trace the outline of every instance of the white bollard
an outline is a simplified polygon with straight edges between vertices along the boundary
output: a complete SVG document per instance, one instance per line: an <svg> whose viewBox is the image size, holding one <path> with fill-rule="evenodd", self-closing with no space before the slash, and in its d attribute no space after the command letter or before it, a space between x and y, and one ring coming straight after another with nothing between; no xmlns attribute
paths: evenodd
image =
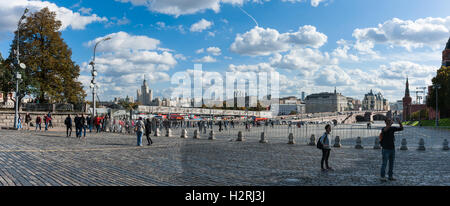
<svg viewBox="0 0 450 206"><path fill-rule="evenodd" d="M317 145L316 144L315 140L315 136L313 133L310 138L310 141L308 145L313 146Z"/></svg>
<svg viewBox="0 0 450 206"><path fill-rule="evenodd" d="M401 145L400 150L408 150L407 143L406 139L404 137L401 142Z"/></svg>
<svg viewBox="0 0 450 206"><path fill-rule="evenodd" d="M194 130L193 138L196 139L201 139L199 137L199 133L197 129Z"/></svg>
<svg viewBox="0 0 450 206"><path fill-rule="evenodd" d="M267 143L265 132L262 132L261 134L261 138L259 142L262 143Z"/></svg>
<svg viewBox="0 0 450 206"><path fill-rule="evenodd" d="M361 145L362 143L361 137L357 137L355 148L356 149L363 149L363 146Z"/></svg>
<svg viewBox="0 0 450 206"><path fill-rule="evenodd" d="M242 132L243 131L239 131L238 133L238 137L237 137L236 141L243 141L244 139Z"/></svg>
<svg viewBox="0 0 450 206"><path fill-rule="evenodd" d="M288 137L288 141L289 139L288 144L295 144L295 142L294 138L293 133L290 133Z"/></svg>
<svg viewBox="0 0 450 206"><path fill-rule="evenodd" d="M215 135L213 130L211 130L209 136L208 140L209 139L210 140L214 140L215 139Z"/></svg>
<svg viewBox="0 0 450 206"><path fill-rule="evenodd" d="M159 128L156 128L156 130L154 136L161 136L161 132Z"/></svg>
<svg viewBox="0 0 450 206"><path fill-rule="evenodd" d="M381 149L379 137L375 137L375 140L373 149Z"/></svg>
<svg viewBox="0 0 450 206"><path fill-rule="evenodd" d="M336 136L334 145L332 146L335 147L340 148L342 146L340 142L340 137L338 136Z"/></svg>
<svg viewBox="0 0 450 206"><path fill-rule="evenodd" d="M445 140L444 138L443 146L443 150L449 150L449 143L446 138Z"/></svg>
<svg viewBox="0 0 450 206"><path fill-rule="evenodd" d="M182 129L181 136L181 138L187 138L187 130L186 129Z"/></svg>
<svg viewBox="0 0 450 206"><path fill-rule="evenodd" d="M419 141L419 145L418 150L424 151L425 149L425 143L423 138L422 137Z"/></svg>
<svg viewBox="0 0 450 206"><path fill-rule="evenodd" d="M166 137L171 137L172 136L172 132L170 128L169 127L166 131Z"/></svg>

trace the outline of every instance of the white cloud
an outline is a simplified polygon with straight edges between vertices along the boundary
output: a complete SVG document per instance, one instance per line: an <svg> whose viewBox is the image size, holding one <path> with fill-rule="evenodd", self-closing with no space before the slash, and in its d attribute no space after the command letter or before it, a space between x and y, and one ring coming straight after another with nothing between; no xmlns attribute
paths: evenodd
<svg viewBox="0 0 450 206"><path fill-rule="evenodd" d="M92 8L88 8L82 7L79 9L78 10L78 11L85 15L90 15L92 12Z"/></svg>
<svg viewBox="0 0 450 206"><path fill-rule="evenodd" d="M271 59L271 65L274 67L292 70L299 71L301 75L307 77L313 75L315 71L319 69L324 66L333 65L337 65L339 61L335 58L331 58L327 52L323 53L316 49L306 48L299 48L297 49L291 50L288 54L284 55L276 54Z"/></svg>
<svg viewBox="0 0 450 206"><path fill-rule="evenodd" d="M125 50L153 50L157 49L160 42L159 40L155 39L145 36L139 36L131 35L125 32L121 31L119 32L110 34L103 37L96 38L96 39L88 42L86 46L93 46L99 41L109 36L111 39L99 45L96 50L100 51L111 52Z"/></svg>
<svg viewBox="0 0 450 206"><path fill-rule="evenodd" d="M181 15L194 14L199 12L203 12L206 10L212 10L217 13L220 11L221 4L243 5L245 0L115 0L117 1L125 3L129 2L133 5L138 6L145 6L151 11L171 15L173 15L177 17Z"/></svg>
<svg viewBox="0 0 450 206"><path fill-rule="evenodd" d="M215 58L208 55L206 56L205 56L199 59L195 59L194 62L205 63L212 63L217 61Z"/></svg>
<svg viewBox="0 0 450 206"><path fill-rule="evenodd" d="M300 27L297 32L292 33L288 32L280 34L277 30L269 28L265 29L257 26L251 30L243 34L237 34L235 41L231 44L230 50L239 54L252 56L263 55L269 55L274 53L286 51L293 48L300 47L309 47L318 48L325 44L327 40L327 36L323 33L317 32L315 26L305 25L307 26Z"/></svg>
<svg viewBox="0 0 450 206"><path fill-rule="evenodd" d="M338 41L337 40L338 47L333 51L331 55L336 58L345 60L358 61L359 59L356 55L348 54L348 51L352 48L349 46L351 46L348 42L342 39Z"/></svg>
<svg viewBox="0 0 450 206"><path fill-rule="evenodd" d="M201 19L201 20L191 25L190 30L192 32L202 32L202 31L210 28L215 23L205 20L206 19Z"/></svg>
<svg viewBox="0 0 450 206"><path fill-rule="evenodd" d="M196 54L200 54L204 52L204 48L202 48L195 51Z"/></svg>
<svg viewBox="0 0 450 206"><path fill-rule="evenodd" d="M238 65L230 64L228 68L229 71L234 72L275 72L275 69L268 63L257 63L259 64L249 65L244 64L242 65Z"/></svg>
<svg viewBox="0 0 450 206"><path fill-rule="evenodd" d="M221 49L217 47L210 47L206 49L207 52L215 56L217 56L221 55Z"/></svg>
<svg viewBox="0 0 450 206"><path fill-rule="evenodd" d="M358 29L354 29L353 35L359 42L371 42L373 49L373 44L386 44L393 46L403 47L409 50L416 48L428 47L434 49L441 49L447 40L450 32L450 16L443 18L434 18L430 17L426 18L418 19L414 21L410 20L403 20L396 18L387 21L381 24L377 27Z"/></svg>
<svg viewBox="0 0 450 206"><path fill-rule="evenodd" d="M315 80L316 85L323 86L356 86L357 82L352 79L345 71L338 66L334 65L335 66L328 66L322 69L318 72L316 77Z"/></svg>
<svg viewBox="0 0 450 206"><path fill-rule="evenodd" d="M421 78L427 78L431 76L435 76L436 72L439 68L434 66L422 65L407 61L395 61L397 62L393 62L389 63L389 66L383 65L380 66L378 70L380 73L380 77L386 79L406 79L406 77Z"/></svg>
<svg viewBox="0 0 450 206"><path fill-rule="evenodd" d="M315 7L319 6L320 3L326 1L324 0L311 0L311 6ZM282 2L286 2L295 3L300 2L304 2L307 0L282 0Z"/></svg>
<svg viewBox="0 0 450 206"><path fill-rule="evenodd" d="M96 22L106 22L108 19L105 17L100 17L95 14L89 15L83 15L77 12L71 10L64 7L60 7L53 3L46 1L17 0L12 1L0 1L0 13L2 14L2 18L0 18L0 31L7 32L11 32L15 30L17 26L17 23L25 8L29 8L30 12L35 12L47 7L52 11L56 13L56 19L61 21L62 25L60 30L64 30L69 27L75 30L81 30L85 29L86 25Z"/></svg>

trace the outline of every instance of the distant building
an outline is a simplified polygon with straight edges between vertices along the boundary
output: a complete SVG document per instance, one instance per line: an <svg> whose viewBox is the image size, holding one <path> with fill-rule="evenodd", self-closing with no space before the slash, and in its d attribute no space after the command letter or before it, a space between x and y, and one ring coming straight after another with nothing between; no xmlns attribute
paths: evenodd
<svg viewBox="0 0 450 206"><path fill-rule="evenodd" d="M361 101L356 99L350 98L352 97L347 97L347 109L345 110L352 111L360 111L362 108Z"/></svg>
<svg viewBox="0 0 450 206"><path fill-rule="evenodd" d="M297 114L301 114L305 113L306 104L272 104L270 107L270 111L272 112L272 116L287 115L289 115L293 113Z"/></svg>
<svg viewBox="0 0 450 206"><path fill-rule="evenodd" d="M335 89L334 93L327 93L327 92L315 94L308 95L305 100L306 106L306 113L331 112L342 112L346 110L348 102L346 97L341 94L342 93L337 93Z"/></svg>
<svg viewBox="0 0 450 206"><path fill-rule="evenodd" d="M152 105L153 93L154 92L150 89L149 88L145 79L144 78L143 84L140 89L137 90L137 102L138 102L142 105Z"/></svg>
<svg viewBox="0 0 450 206"><path fill-rule="evenodd" d="M306 96L305 92L302 92L301 95L301 100L304 101L305 101L305 94Z"/></svg>
<svg viewBox="0 0 450 206"><path fill-rule="evenodd" d="M371 89L370 92L366 94L362 102L362 110L379 111L385 111L389 110L389 104L388 102L383 96L380 92L376 94L375 95Z"/></svg>
<svg viewBox="0 0 450 206"><path fill-rule="evenodd" d="M294 96L290 96L288 97L280 98L279 101L280 104L300 104L302 103L301 99L296 99L298 98Z"/></svg>

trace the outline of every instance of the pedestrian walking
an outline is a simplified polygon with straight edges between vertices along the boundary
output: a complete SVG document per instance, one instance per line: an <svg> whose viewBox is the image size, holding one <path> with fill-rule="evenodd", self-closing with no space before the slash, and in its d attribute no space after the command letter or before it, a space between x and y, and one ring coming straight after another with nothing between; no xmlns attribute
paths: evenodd
<svg viewBox="0 0 450 206"><path fill-rule="evenodd" d="M37 131L38 126L40 131L41 131L41 120L40 116L37 116L35 121L36 125L35 131Z"/></svg>
<svg viewBox="0 0 450 206"><path fill-rule="evenodd" d="M400 120L398 118L397 120L400 127L392 127L393 122L391 118L386 118L385 121L386 126L382 128L382 130L380 135L381 141L380 139L380 144L382 148L382 156L381 177L381 181L387 181L385 177L385 172L387 164L388 160L389 161L388 180L392 181L396 180L393 176L393 171L395 156L395 144L394 146L395 138L394 133L398 131L402 131L403 130L403 126Z"/></svg>
<svg viewBox="0 0 450 206"><path fill-rule="evenodd" d="M80 137L81 129L81 123L80 118L77 113L76 116L74 118L75 127L76 131L76 137L78 138Z"/></svg>
<svg viewBox="0 0 450 206"><path fill-rule="evenodd" d="M30 128L30 124L32 123L32 119L30 114L28 113L26 113L25 119L25 123L28 131Z"/></svg>
<svg viewBox="0 0 450 206"><path fill-rule="evenodd" d="M90 114L88 117L87 115L86 122L89 129L89 133L93 132L92 131L92 119Z"/></svg>
<svg viewBox="0 0 450 206"><path fill-rule="evenodd" d="M329 166L328 162L331 150L329 137L331 130L331 125L327 124L325 127L325 133L318 139L320 145L321 143L322 147L322 153L321 166L321 170L325 172L326 171L332 171L334 170L330 167ZM325 163L326 168L324 168L324 161ZM320 147L319 145L318 147Z"/></svg>
<svg viewBox="0 0 450 206"><path fill-rule="evenodd" d="M143 133L145 130L145 125L143 121L142 122L142 117L139 117L138 121L135 124L134 131L136 132L137 138L137 146L142 146L142 137Z"/></svg>
<svg viewBox="0 0 450 206"><path fill-rule="evenodd" d="M72 118L70 117L70 113L66 118L64 124L65 122L66 128L66 136L69 137L71 136L72 128Z"/></svg>
<svg viewBox="0 0 450 206"><path fill-rule="evenodd" d="M22 119L19 113L18 119L17 128L18 130L22 129Z"/></svg>
<svg viewBox="0 0 450 206"><path fill-rule="evenodd" d="M81 134L83 130L83 136L85 139L86 135L87 124L86 126L86 124L87 122L83 114L81 114L80 120L81 126L82 131L81 131L80 132L80 136L81 138Z"/></svg>
<svg viewBox="0 0 450 206"><path fill-rule="evenodd" d="M49 130L48 129L49 123L49 117L46 115L44 115L43 120L44 118L45 127L45 131Z"/></svg>
<svg viewBox="0 0 450 206"><path fill-rule="evenodd" d="M148 145L151 145L153 142L151 138L150 138L152 130L152 123L148 117L145 122L145 133L148 143Z"/></svg>
<svg viewBox="0 0 450 206"><path fill-rule="evenodd" d="M49 113L47 114L49 127L53 128L52 119L51 112L47 112Z"/></svg>

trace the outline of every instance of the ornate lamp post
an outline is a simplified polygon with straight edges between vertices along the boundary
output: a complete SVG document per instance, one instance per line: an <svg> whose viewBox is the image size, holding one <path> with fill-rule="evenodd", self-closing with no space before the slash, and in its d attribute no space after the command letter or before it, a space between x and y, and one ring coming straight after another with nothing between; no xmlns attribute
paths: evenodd
<svg viewBox="0 0 450 206"><path fill-rule="evenodd" d="M96 99L95 101L96 93L96 88L97 86L95 80L96 75L97 77L97 72L95 69L95 59L96 49L99 44L100 43L104 41L110 40L111 38L109 37L107 37L99 41L95 44L94 49L93 59L90 63L91 66L92 64L92 70L91 75L92 73L92 78L90 86L91 90L92 88L93 102L93 116L96 116Z"/></svg>
<svg viewBox="0 0 450 206"><path fill-rule="evenodd" d="M20 30L20 26L22 22L26 17L25 15L28 11L28 8L26 8L18 23L17 36L16 45L17 43L17 50L15 51L16 55L17 63L18 64L20 68L25 69L26 67L27 66L23 63L20 63L20 58L19 60L20 53L19 46ZM15 105L15 115L14 128L17 128L18 120L18 112L19 100L18 96L19 92L19 80L21 79L21 75L19 72L19 68L17 68L16 73L16 86Z"/></svg>
<svg viewBox="0 0 450 206"><path fill-rule="evenodd" d="M438 90L439 88L440 90L441 86L440 84L436 84L434 85L433 86L434 90L435 88L436 94L436 110L435 125L437 127L439 125L438 120L439 122L438 117Z"/></svg>

